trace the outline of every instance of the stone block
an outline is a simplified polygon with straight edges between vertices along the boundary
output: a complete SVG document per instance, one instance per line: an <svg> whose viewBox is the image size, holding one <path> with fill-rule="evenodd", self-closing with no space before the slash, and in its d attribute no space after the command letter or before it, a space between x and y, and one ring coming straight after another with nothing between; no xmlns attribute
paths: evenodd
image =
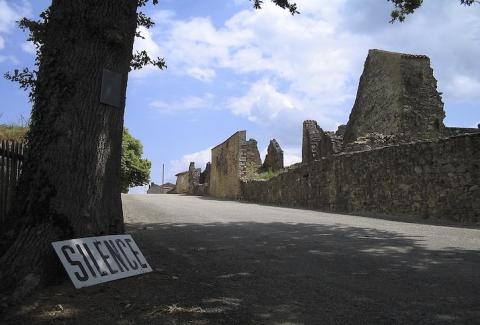
<svg viewBox="0 0 480 325"><path fill-rule="evenodd" d="M262 169L266 171L270 170L272 171L276 171L284 168L284 160L283 151L280 146L276 140L277 139L272 139L269 144L267 151L267 153Z"/></svg>

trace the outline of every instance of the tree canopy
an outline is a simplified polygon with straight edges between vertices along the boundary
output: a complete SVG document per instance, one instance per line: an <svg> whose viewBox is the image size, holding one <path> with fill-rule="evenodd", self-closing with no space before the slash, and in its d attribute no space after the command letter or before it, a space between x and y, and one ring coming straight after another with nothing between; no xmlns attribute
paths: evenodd
<svg viewBox="0 0 480 325"><path fill-rule="evenodd" d="M147 185L150 180L150 173L151 163L149 160L141 158L143 153L143 146L140 141L132 136L126 128L123 131L122 144L121 167L121 189L122 193L127 193L129 188L129 187Z"/></svg>
<svg viewBox="0 0 480 325"><path fill-rule="evenodd" d="M407 15L411 14L420 7L422 6L424 0L387 0L394 4L395 8L391 13L391 21L392 23L398 20L398 21L403 22L406 18ZM462 5L470 6L474 4L479 4L480 1L476 0L459 0Z"/></svg>

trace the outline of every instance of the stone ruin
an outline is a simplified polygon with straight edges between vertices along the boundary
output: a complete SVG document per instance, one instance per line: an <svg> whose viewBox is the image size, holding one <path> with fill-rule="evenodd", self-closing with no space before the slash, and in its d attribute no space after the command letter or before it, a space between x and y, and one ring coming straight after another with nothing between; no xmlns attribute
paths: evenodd
<svg viewBox="0 0 480 325"><path fill-rule="evenodd" d="M370 49L361 78L356 99L347 124L339 126L336 132L324 131L313 119L303 122L302 164L293 165L268 180L248 176L247 167L253 166L254 171L283 169L283 152L275 140L271 140L265 160L262 166L255 139L246 140L246 131L239 131L213 149L207 193L212 196L286 206L292 206L358 214L403 215L425 218L434 217L461 221L480 222L480 129L445 127L443 105L428 57L421 55L411 55Z"/></svg>
<svg viewBox="0 0 480 325"><path fill-rule="evenodd" d="M196 168L194 162L190 162L188 171L186 171L176 174L177 179L175 187L174 193L182 194L205 195L208 187L209 174L210 170L210 163L208 163L203 173L200 168Z"/></svg>
<svg viewBox="0 0 480 325"><path fill-rule="evenodd" d="M318 125L316 121L312 120L308 120L303 122L303 130L302 153L302 163L309 163L313 161L322 157L329 156L333 153L333 144L331 139L328 134L321 129Z"/></svg>
<svg viewBox="0 0 480 325"><path fill-rule="evenodd" d="M283 151L278 143L275 139L271 140L268 148L268 152L264 163L262 163L256 140L252 139L246 140L246 131L238 131L222 143L212 148L212 153L211 162L207 163L205 169L202 173L200 169L196 169L194 163L190 163L189 171L177 174L177 193L184 193L198 195L202 195L209 194L213 196L235 198L240 196L240 181L255 178L261 173L265 171L280 171L283 167Z"/></svg>
<svg viewBox="0 0 480 325"><path fill-rule="evenodd" d="M284 168L284 162L283 151L280 146L276 140L277 139L271 139L269 145L267 149L267 152L264 163L263 162L262 169L264 171L276 171L280 170Z"/></svg>
<svg viewBox="0 0 480 325"><path fill-rule="evenodd" d="M201 184L208 184L210 180L211 163L209 162L208 162L203 172L201 172L199 182Z"/></svg>
<svg viewBox="0 0 480 325"><path fill-rule="evenodd" d="M427 56L396 53L378 50L370 50L365 63L364 70L360 79L357 96L346 127L343 140L344 144L349 144L361 137L367 137L371 132L388 136L393 135L402 140L435 139L443 135L445 127L443 121L445 117L441 96L437 89L437 81L433 75L433 70L430 66L430 60Z"/></svg>
<svg viewBox="0 0 480 325"><path fill-rule="evenodd" d="M478 132L478 129L445 127L443 121L445 116L441 95L437 90L437 82L433 75L433 70L430 65L430 60L427 56L397 53L373 49L369 51L359 85L355 102L347 124L339 126L336 132L324 131L318 126L316 121L308 120L303 123L302 163L306 163L335 154L367 150L394 145L411 143L413 141L438 139L442 137Z"/></svg>
<svg viewBox="0 0 480 325"><path fill-rule="evenodd" d="M262 163L256 140L254 139L249 139L246 143L246 160L247 164L248 164L254 168L259 169L262 164Z"/></svg>

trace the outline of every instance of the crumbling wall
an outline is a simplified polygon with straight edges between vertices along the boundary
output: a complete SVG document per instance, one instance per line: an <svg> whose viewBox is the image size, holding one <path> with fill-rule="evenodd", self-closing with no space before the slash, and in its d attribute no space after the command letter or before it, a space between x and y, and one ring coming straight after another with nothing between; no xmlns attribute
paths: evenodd
<svg viewBox="0 0 480 325"><path fill-rule="evenodd" d="M327 136L331 139L332 145L333 154L339 153L343 151L344 150L343 145L343 139L346 128L346 125L339 125L336 132L326 131Z"/></svg>
<svg viewBox="0 0 480 325"><path fill-rule="evenodd" d="M396 145L368 151L339 154L313 161L309 164L302 164L267 181L250 181L242 183L242 198L248 201L286 206L302 207L340 212L397 216L402 215L423 218L444 218L456 221L467 221L476 222L480 221L480 133L435 140Z"/></svg>
<svg viewBox="0 0 480 325"><path fill-rule="evenodd" d="M190 172L186 171L181 173L176 174L177 179L175 189L176 193L182 194L189 193L190 189L190 180L189 173Z"/></svg>
<svg viewBox="0 0 480 325"><path fill-rule="evenodd" d="M303 122L303 130L302 153L302 163L307 164L322 157L328 156L333 153L333 146L332 141L328 135L319 127L316 121L312 120L307 120Z"/></svg>
<svg viewBox="0 0 480 325"><path fill-rule="evenodd" d="M441 97L437 90L437 82L433 75L433 71L430 65L430 60L427 56L396 53L378 50L370 50L368 55L360 81L356 99L345 131L344 140L345 145L353 142L358 138L374 132L386 135L398 135L409 140L422 139L434 139L442 136L444 127L443 120L445 116Z"/></svg>
<svg viewBox="0 0 480 325"><path fill-rule="evenodd" d="M195 194L193 195L200 194L196 192L206 192L202 189L199 190L200 181L201 169L199 168L195 168L195 162L190 162L188 171L176 174L177 177L175 189L175 192L181 194Z"/></svg>
<svg viewBox="0 0 480 325"><path fill-rule="evenodd" d="M212 149L212 156L209 188L208 190L210 195L223 198L238 198L240 195L240 179L245 177L247 157L247 150L246 131L238 131L222 143Z"/></svg>
<svg viewBox="0 0 480 325"><path fill-rule="evenodd" d="M253 167L260 168L262 164L260 154L258 149L257 142L255 139L249 139L246 143L246 163Z"/></svg>
<svg viewBox="0 0 480 325"><path fill-rule="evenodd" d="M267 147L267 152L264 163L262 167L263 170L268 171L268 170L275 171L279 170L284 168L284 160L283 151L280 146L276 140L277 139L272 139L269 144L268 149Z"/></svg>
<svg viewBox="0 0 480 325"><path fill-rule="evenodd" d="M480 123L478 127L479 128L470 128L450 127L446 127L444 131L444 135L447 136L453 136L470 133L480 133Z"/></svg>
<svg viewBox="0 0 480 325"><path fill-rule="evenodd" d="M174 190L175 186L175 185L170 183L166 183L161 185L156 184L153 182L151 182L147 191L147 194L166 194L171 191Z"/></svg>
<svg viewBox="0 0 480 325"><path fill-rule="evenodd" d="M193 188L201 182L199 182L200 178L201 170L200 168L195 168L195 163L190 161L188 173L189 179L189 192L192 192Z"/></svg>
<svg viewBox="0 0 480 325"><path fill-rule="evenodd" d="M208 184L210 180L211 164L212 163L208 162L203 172L201 172L199 181L201 185L202 184Z"/></svg>

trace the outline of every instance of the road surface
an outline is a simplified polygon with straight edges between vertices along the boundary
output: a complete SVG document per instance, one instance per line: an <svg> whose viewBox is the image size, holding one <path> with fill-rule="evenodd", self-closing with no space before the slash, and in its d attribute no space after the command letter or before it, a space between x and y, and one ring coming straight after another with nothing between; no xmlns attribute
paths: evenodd
<svg viewBox="0 0 480 325"><path fill-rule="evenodd" d="M124 195L122 199L127 230L135 240L153 269L151 273L75 290L59 265L58 284L37 291L16 306L3 306L5 313L0 312L0 324L198 324L399 324L480 324L480 230L400 222L296 209L291 209L178 195Z"/></svg>
<svg viewBox="0 0 480 325"><path fill-rule="evenodd" d="M178 313L184 321L203 320L207 323L250 324L480 324L480 230L432 225L409 223L296 209L283 208L181 195L127 195L123 197L125 219L131 232L147 247L146 252L155 262L157 269L171 276L178 284L175 288L174 299L180 308L198 308L197 313L182 309Z"/></svg>

